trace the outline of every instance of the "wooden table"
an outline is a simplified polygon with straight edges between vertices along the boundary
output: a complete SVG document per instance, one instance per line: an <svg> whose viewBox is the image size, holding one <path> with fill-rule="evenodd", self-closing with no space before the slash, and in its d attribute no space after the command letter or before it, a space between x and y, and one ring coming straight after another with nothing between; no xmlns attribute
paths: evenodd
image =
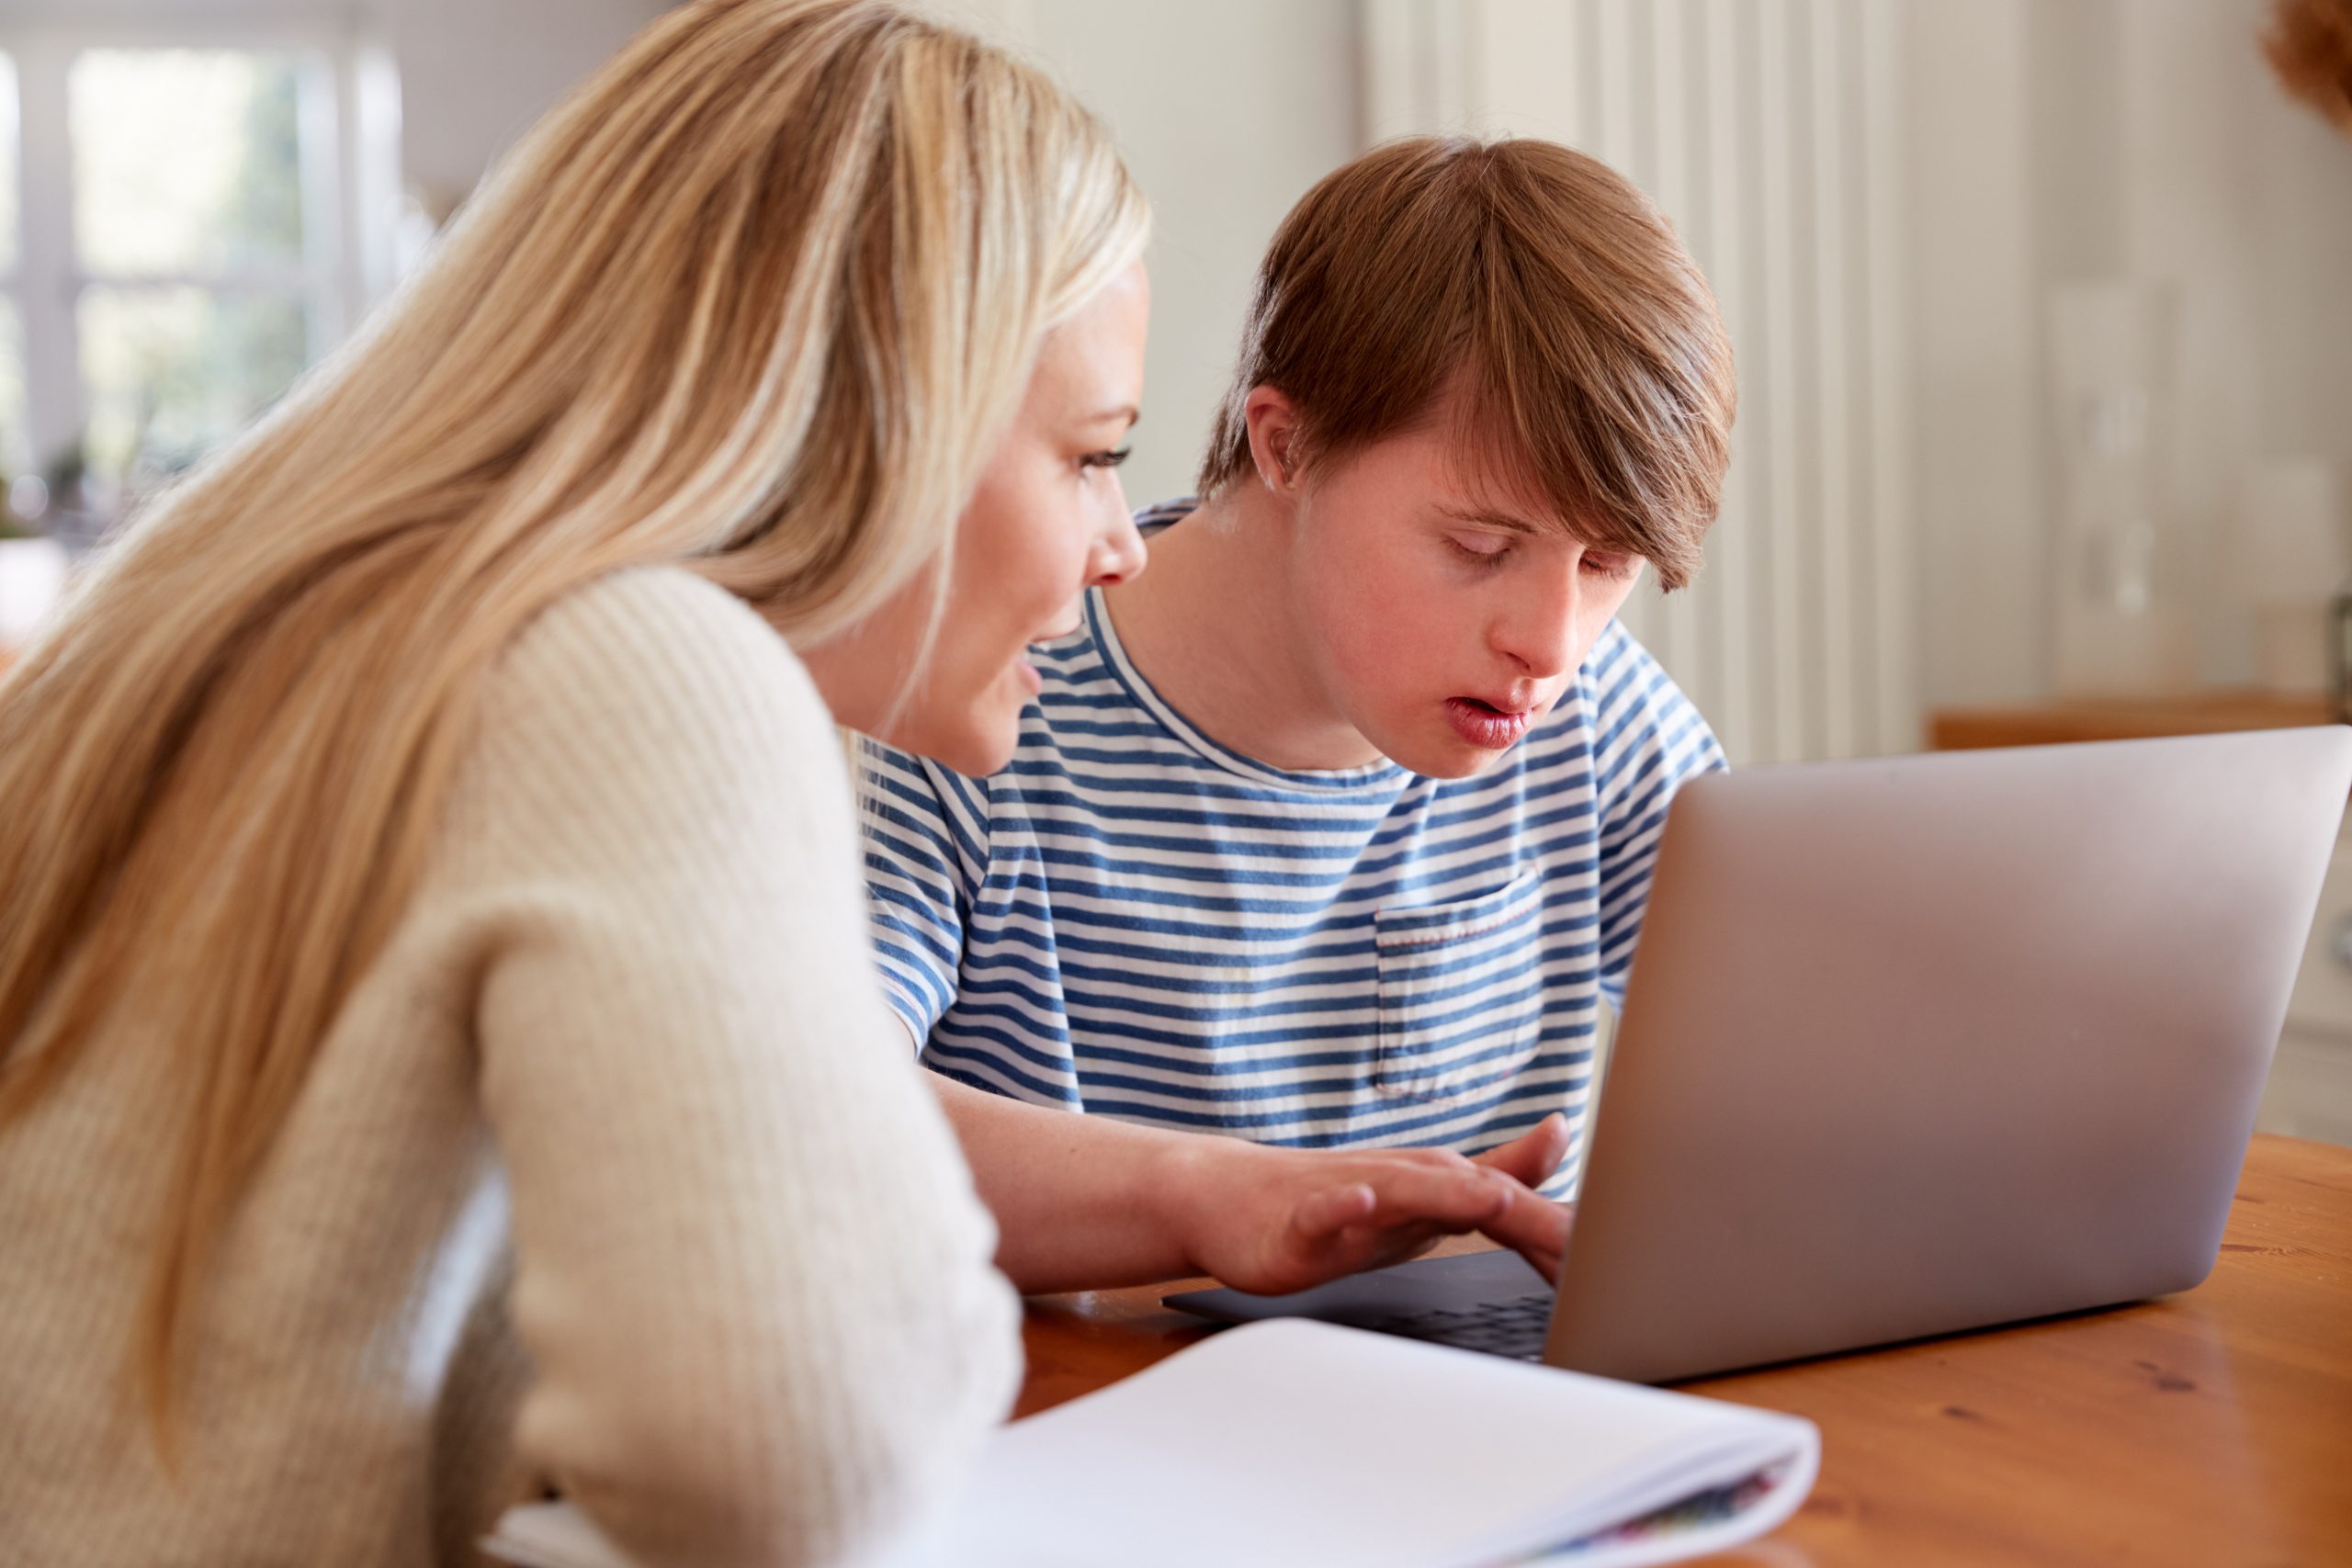
<svg viewBox="0 0 2352 1568"><path fill-rule="evenodd" d="M2169 1564L2278 1568L2352 1564L2352 1149L2266 1135L2253 1141L2216 1271L2195 1291L2148 1303L1686 1385L1690 1392L1801 1414L1818 1424L1825 1442L1821 1479L1799 1516L1761 1543L1704 1560L1714 1563L1932 1568L1944 1564ZM1024 1326L1030 1366L1018 1413L1031 1414L1121 1378L1200 1338L1206 1329L1158 1305L1163 1286L1033 1300Z"/></svg>
<svg viewBox="0 0 2352 1568"><path fill-rule="evenodd" d="M2220 690L2167 698L2053 701L2023 706L1939 709L1928 716L1929 745L1939 750L2119 739L2315 726L2335 721L2332 702L2323 696Z"/></svg>

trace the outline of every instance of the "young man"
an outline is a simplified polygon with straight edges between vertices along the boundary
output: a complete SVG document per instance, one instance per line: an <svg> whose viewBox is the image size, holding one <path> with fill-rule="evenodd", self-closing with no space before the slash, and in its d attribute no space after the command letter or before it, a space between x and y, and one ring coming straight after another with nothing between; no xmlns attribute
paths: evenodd
<svg viewBox="0 0 2352 1568"><path fill-rule="evenodd" d="M1680 782L1723 762L1707 726L1613 616L1646 566L1670 590L1688 580L1717 503L1735 400L1729 350L1707 286L1653 206L1605 166L1548 142L1392 142L1327 177L1286 218L1262 266L1232 389L1217 417L1197 501L1149 509L1151 570L1077 606L1070 635L1035 652L1040 688L1009 769L974 780L866 741L858 771L878 947L888 991L928 1065L1003 1234L1000 1262L1025 1289L1067 1288L1205 1270L1250 1289L1280 1289L1408 1251L1458 1223L1385 1188L1394 1165L1364 1164L1350 1246L1303 1258L1282 1207L1365 1149L1416 1145L1433 1181L1477 1151L1512 1194L1482 1226L1542 1263L1555 1257L1566 1218L1526 1194L1570 1190L1591 1083L1597 1005L1622 998L1668 798Z"/></svg>

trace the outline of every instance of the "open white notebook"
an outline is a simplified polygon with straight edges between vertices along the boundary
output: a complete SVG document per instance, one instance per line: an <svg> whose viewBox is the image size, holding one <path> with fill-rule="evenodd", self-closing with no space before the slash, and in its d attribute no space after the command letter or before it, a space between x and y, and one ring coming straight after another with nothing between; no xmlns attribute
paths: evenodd
<svg viewBox="0 0 2352 1568"><path fill-rule="evenodd" d="M1120 1382L994 1433L969 1490L917 1540L903 1542L874 1568L1490 1568L1538 1556L1579 1568L1631 1568L1722 1549L1779 1526L1810 1491L1819 1462L1818 1430L1801 1418L1311 1321L1282 1318L1229 1329ZM627 1568L627 1561L569 1505L547 1503L509 1511L485 1546L493 1554L536 1568Z"/></svg>

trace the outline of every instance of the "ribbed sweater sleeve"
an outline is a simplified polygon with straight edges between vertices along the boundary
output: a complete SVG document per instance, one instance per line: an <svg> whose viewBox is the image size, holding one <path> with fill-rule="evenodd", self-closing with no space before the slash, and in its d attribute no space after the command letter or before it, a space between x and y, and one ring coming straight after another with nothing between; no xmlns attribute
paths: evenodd
<svg viewBox="0 0 2352 1568"><path fill-rule="evenodd" d="M433 880L483 931L475 998L481 1099L508 1174L516 1260L513 1319L537 1370L516 1430L522 1457L558 1481L619 1545L647 1565L820 1562L867 1551L940 1497L1008 1404L1018 1370L1017 1302L990 1264L994 1236L943 1117L922 1087L876 980L842 753L822 703L787 645L740 601L686 572L643 570L617 575L561 603L528 627L495 670L457 784Z"/></svg>

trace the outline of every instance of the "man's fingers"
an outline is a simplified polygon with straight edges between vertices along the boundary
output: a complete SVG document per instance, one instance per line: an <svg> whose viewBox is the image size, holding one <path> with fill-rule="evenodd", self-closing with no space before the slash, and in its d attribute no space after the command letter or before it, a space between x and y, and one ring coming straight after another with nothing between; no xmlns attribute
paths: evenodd
<svg viewBox="0 0 2352 1568"><path fill-rule="evenodd" d="M1443 1229L1460 1231L1476 1228L1507 1210L1519 1185L1509 1177L1464 1160L1446 1166L1402 1165L1374 1177L1370 1182L1377 1201L1369 1219L1381 1226L1429 1223Z"/></svg>
<svg viewBox="0 0 2352 1568"><path fill-rule="evenodd" d="M1510 1206L1479 1227L1490 1239L1517 1251L1547 1278L1556 1281L1573 1219L1573 1206L1551 1201L1521 1188L1512 1193Z"/></svg>
<svg viewBox="0 0 2352 1568"><path fill-rule="evenodd" d="M1521 1136L1476 1156L1476 1162L1503 1172L1528 1188L1539 1186L1555 1173L1566 1154L1571 1134L1566 1117L1555 1111Z"/></svg>
<svg viewBox="0 0 2352 1568"><path fill-rule="evenodd" d="M1511 1172L1514 1167L1539 1179L1555 1168L1568 1134L1565 1119L1554 1117L1514 1142L1475 1161L1440 1150L1393 1150L1353 1163L1343 1180L1337 1169L1295 1201L1289 1216L1283 1278L1299 1269L1317 1280L1423 1250L1441 1235L1482 1231L1496 1242L1518 1251L1548 1275L1555 1277L1567 1230L1566 1210L1543 1199Z"/></svg>
<svg viewBox="0 0 2352 1568"><path fill-rule="evenodd" d="M1346 1227L1363 1223L1376 1211L1376 1197L1371 1187L1360 1181L1317 1189L1299 1203L1292 1214L1292 1227L1304 1241L1320 1242Z"/></svg>

